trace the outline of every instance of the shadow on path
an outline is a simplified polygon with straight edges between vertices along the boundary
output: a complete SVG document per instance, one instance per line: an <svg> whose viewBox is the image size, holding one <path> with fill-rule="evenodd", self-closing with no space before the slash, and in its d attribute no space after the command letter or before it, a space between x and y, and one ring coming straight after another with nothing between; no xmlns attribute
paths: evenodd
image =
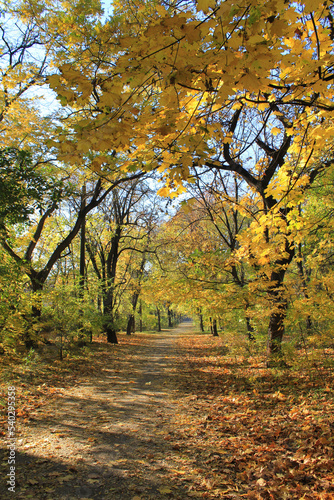
<svg viewBox="0 0 334 500"><path fill-rule="evenodd" d="M176 411L171 397L175 397L175 379L182 377L182 370L179 365L183 355L183 350L175 346L175 339L193 332L193 323L186 322L173 330L150 336L129 349L125 346L116 347L102 371L96 376L89 377L78 386L64 389L55 402L50 402L49 408L43 408L30 419L18 441L16 460L16 487L15 498L31 498L35 500L106 499L114 500L188 498L189 481L179 470L181 457L178 449L174 447L169 430L169 421ZM1 487L5 499L8 492ZM4 462L7 454L3 452Z"/></svg>

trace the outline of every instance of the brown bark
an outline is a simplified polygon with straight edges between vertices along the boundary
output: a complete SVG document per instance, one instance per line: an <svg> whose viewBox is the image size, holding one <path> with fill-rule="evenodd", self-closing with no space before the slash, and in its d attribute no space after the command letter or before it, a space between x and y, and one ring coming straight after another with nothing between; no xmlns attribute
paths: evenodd
<svg viewBox="0 0 334 500"><path fill-rule="evenodd" d="M118 342L116 330L114 322L113 309L113 297L112 290L109 289L103 296L104 314L104 330L107 337L107 342L110 343L117 344Z"/></svg>
<svg viewBox="0 0 334 500"><path fill-rule="evenodd" d="M285 247L285 256L276 262L276 270L271 273L270 282L268 293L272 308L268 329L267 358L267 366L284 365L282 349L282 342L284 334L284 323L286 316L288 304L284 294L283 283L287 268L294 256L295 252L294 247L291 247L287 239L286 238Z"/></svg>
<svg viewBox="0 0 334 500"><path fill-rule="evenodd" d="M80 278L79 283L79 289L80 297L82 300L84 295L85 279L85 273L86 257L85 253L86 245L86 215L84 215L82 221L80 237L80 257L79 274ZM84 185L82 189L81 210L83 213L86 205L86 186Z"/></svg>
<svg viewBox="0 0 334 500"><path fill-rule="evenodd" d="M157 306L156 310L157 312L157 319L158 323L157 326L158 332L161 332L161 315L160 310Z"/></svg>
<svg viewBox="0 0 334 500"><path fill-rule="evenodd" d="M133 313L128 315L127 330L127 335L132 335L130 334L135 333L135 316Z"/></svg>
<svg viewBox="0 0 334 500"><path fill-rule="evenodd" d="M217 324L217 320L215 319L213 319L212 326L212 332L213 336L218 337L216 336L220 336L218 335Z"/></svg>
<svg viewBox="0 0 334 500"><path fill-rule="evenodd" d="M172 309L171 311L170 307L168 307L168 327L171 328L173 327L172 314Z"/></svg>
<svg viewBox="0 0 334 500"><path fill-rule="evenodd" d="M142 312L142 303L140 300L139 307L139 331L142 332L143 330Z"/></svg>
<svg viewBox="0 0 334 500"><path fill-rule="evenodd" d="M201 314L199 314L200 326L200 331L203 332L204 332L204 331L203 315Z"/></svg>

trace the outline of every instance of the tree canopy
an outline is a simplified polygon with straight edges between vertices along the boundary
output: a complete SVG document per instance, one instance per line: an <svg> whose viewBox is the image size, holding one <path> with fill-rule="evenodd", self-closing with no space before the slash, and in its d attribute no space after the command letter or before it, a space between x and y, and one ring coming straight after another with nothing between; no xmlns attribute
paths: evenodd
<svg viewBox="0 0 334 500"><path fill-rule="evenodd" d="M183 300L179 309L198 314L211 310L211 321L223 321L227 310L241 311L250 339L261 321L268 321L268 359L282 360L282 340L294 307L308 304L305 321L311 329L312 315L329 292L331 265L323 265L332 244L327 226L331 217L330 195L314 213L315 193L331 193L333 157L333 50L334 36L332 2L286 2L279 0L234 2L224 1L134 2L113 2L111 16L104 15L99 2L58 3L12 2L3 8L2 43L2 168L5 174L1 207L8 226L1 241L4 249L36 282L33 288L40 289L60 266L88 217L99 221L99 206L125 189L124 205L118 208L111 202L115 215L126 208L133 184L148 182L161 198L161 215L165 201L181 198L181 207L174 206L171 216L161 216L161 223L147 228L149 246L145 246L145 264L139 264L142 298L169 311ZM122 235L127 222L119 222L109 235L111 246L98 265L92 239L87 241L88 257L85 273L93 272L100 287L106 309L106 290L102 280L103 258L111 268L110 250L119 230ZM58 223L63 217L62 238L47 251L43 239ZM315 299L313 275L316 267L321 274L322 299ZM40 105L45 96L56 96L58 104L47 114ZM124 306L124 316L134 315L140 294L132 305ZM109 296L117 280L115 268L108 282ZM320 243L322 257L315 258L315 245ZM27 243L25 258L21 257L22 241ZM33 253L42 252L35 263ZM131 224L139 224L139 214ZM82 249L86 235L82 232Z"/></svg>

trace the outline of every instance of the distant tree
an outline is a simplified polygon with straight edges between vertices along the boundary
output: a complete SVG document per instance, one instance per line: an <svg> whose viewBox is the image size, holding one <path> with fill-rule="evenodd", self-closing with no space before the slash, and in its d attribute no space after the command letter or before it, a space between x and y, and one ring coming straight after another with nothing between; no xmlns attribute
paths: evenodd
<svg viewBox="0 0 334 500"><path fill-rule="evenodd" d="M139 295L138 287L145 262L145 254L147 250L147 239L151 230L147 222L147 210L149 203L145 204L144 200L153 193L144 181L135 180L124 184L111 192L98 216L98 223L87 226L87 250L95 272L101 284L103 304L104 328L108 342L117 343L117 317L121 299L126 289L132 290L131 297L131 315L135 311ZM139 260L135 257L136 253L140 254Z"/></svg>

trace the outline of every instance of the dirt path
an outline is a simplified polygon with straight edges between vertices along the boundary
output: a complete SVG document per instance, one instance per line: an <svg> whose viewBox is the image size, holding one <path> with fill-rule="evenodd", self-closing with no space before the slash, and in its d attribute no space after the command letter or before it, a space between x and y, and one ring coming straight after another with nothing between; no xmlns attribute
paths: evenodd
<svg viewBox="0 0 334 500"><path fill-rule="evenodd" d="M334 500L333 458L334 454L334 390L332 369L306 369L274 371L266 369L262 357L244 358L226 348L224 336L194 335L192 325L185 323L177 329L159 334L120 335L120 345L112 345L97 341L79 357L71 357L56 362L54 352L51 365L45 357L28 360L30 364L3 365L0 401L5 414L1 422L5 424L7 386L15 385L17 389L16 406L17 410L16 485L15 493L9 493L4 481L0 486L0 499L65 500L77 499L86 500L183 500L197 498L208 500ZM8 474L8 450L4 444L0 469L2 479ZM0 437L5 434L0 427Z"/></svg>
<svg viewBox="0 0 334 500"><path fill-rule="evenodd" d="M178 447L173 441L173 431L170 426L170 421L175 418L175 401L178 397L173 378L182 376L182 370L177 366L180 361L180 349L175 346L175 339L191 333L193 327L191 323L183 323L175 330L150 337L139 343L131 353L123 351L121 346L115 346L101 373L90 377L76 386L59 392L58 397L46 408L42 408L30 420L28 428L24 428L18 444L16 497L53 500L62 499L143 500L173 498L191 498L188 479L179 467L182 461Z"/></svg>

